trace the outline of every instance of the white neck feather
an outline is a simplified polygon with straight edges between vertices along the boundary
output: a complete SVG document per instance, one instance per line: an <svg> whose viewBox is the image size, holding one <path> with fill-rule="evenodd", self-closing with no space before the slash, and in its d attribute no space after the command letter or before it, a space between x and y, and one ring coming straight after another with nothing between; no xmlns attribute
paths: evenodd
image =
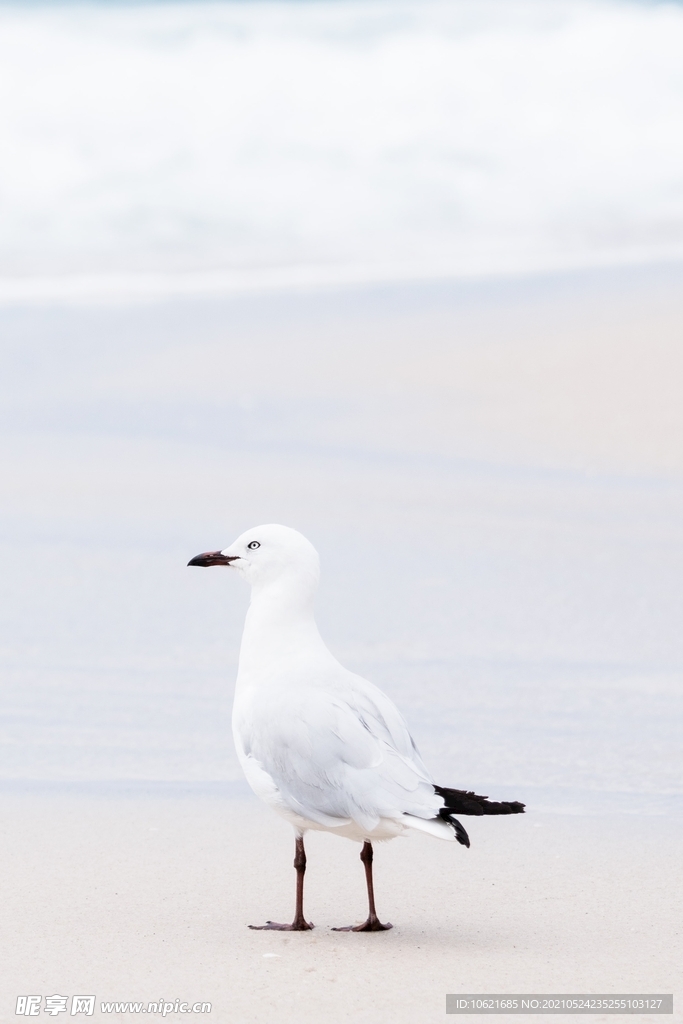
<svg viewBox="0 0 683 1024"><path fill-rule="evenodd" d="M270 675L275 670L280 672L287 667L330 660L332 656L321 638L314 616L315 581L308 578L286 574L267 584L253 587L251 601L246 618L240 651L238 685L248 685Z"/></svg>

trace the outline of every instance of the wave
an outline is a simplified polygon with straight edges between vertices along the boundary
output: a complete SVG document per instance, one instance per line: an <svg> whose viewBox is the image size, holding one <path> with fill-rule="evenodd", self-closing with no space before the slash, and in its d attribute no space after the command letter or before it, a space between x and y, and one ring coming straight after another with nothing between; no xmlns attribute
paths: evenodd
<svg viewBox="0 0 683 1024"><path fill-rule="evenodd" d="M300 287L358 282L515 273L670 259L683 257L683 71L683 8L602 0L485 0L279 3L161 3L137 5L0 6L0 87L7 98L0 113L0 300L5 302Z"/></svg>

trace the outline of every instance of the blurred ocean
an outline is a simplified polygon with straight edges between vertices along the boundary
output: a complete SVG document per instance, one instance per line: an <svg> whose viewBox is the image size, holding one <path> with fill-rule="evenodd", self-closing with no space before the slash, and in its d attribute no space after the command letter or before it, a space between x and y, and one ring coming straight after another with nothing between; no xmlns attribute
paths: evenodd
<svg viewBox="0 0 683 1024"><path fill-rule="evenodd" d="M188 558L261 522L282 521L308 533L322 555L321 628L339 658L385 687L403 709L430 766L441 782L526 799L532 808L661 813L683 805L683 402L683 263L683 5L609 0L320 0L222 3L0 3L0 544L4 582L0 602L0 781L14 785L239 787L228 718L247 592L225 572L186 569Z"/></svg>
<svg viewBox="0 0 683 1024"><path fill-rule="evenodd" d="M323 0L313 2L113 3L4 3L0 12L0 299L155 295L537 271L665 260L683 256L683 9L680 4L592 0Z"/></svg>
<svg viewBox="0 0 683 1024"><path fill-rule="evenodd" d="M225 571L185 568L193 554L227 544L247 527L272 520L301 528L319 548L324 571L318 611L322 632L341 660L385 687L402 709L432 771L445 783L525 798L532 808L660 813L683 807L683 589L683 527L680 274L616 274L452 287L419 287L76 308L26 307L0 311L2 367L0 390L2 754L0 778L17 784L110 784L231 788L241 777L230 735L230 707L248 588Z"/></svg>

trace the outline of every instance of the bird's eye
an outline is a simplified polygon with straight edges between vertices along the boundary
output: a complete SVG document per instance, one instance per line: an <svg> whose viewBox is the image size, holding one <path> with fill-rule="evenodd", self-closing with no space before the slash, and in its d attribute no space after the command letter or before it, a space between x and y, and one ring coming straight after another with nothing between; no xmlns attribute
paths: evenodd
<svg viewBox="0 0 683 1024"><path fill-rule="evenodd" d="M248 549L254 550L259 548L261 546L259 541L253 541L248 544Z"/></svg>

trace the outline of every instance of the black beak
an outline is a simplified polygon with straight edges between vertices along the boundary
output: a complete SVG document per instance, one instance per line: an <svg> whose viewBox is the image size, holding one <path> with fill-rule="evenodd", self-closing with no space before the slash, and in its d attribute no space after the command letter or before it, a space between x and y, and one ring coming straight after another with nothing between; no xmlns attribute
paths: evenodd
<svg viewBox="0 0 683 1024"><path fill-rule="evenodd" d="M237 560L240 556L227 556L222 554L221 551L215 551L211 552L207 552L197 555L188 562L188 566L198 566L205 567L217 565L222 565L229 566L233 561Z"/></svg>

